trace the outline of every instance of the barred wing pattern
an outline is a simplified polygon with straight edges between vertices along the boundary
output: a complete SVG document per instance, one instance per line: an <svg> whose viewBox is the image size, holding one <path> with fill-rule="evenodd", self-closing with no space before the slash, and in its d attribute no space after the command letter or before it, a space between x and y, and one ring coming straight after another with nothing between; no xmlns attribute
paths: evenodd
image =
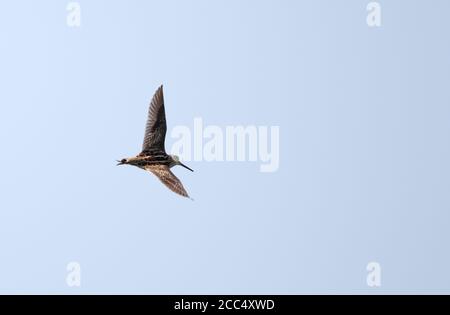
<svg viewBox="0 0 450 315"><path fill-rule="evenodd" d="M178 194L184 197L190 198L188 194L184 188L180 180L172 173L167 165L149 165L145 167L146 170L151 172L160 179L162 183L166 185L169 189Z"/></svg>
<svg viewBox="0 0 450 315"><path fill-rule="evenodd" d="M165 152L165 145L164 145L167 128L166 124L166 120L164 104L163 89L162 84L155 93L151 102L149 109L148 116L145 133L143 145L142 152Z"/></svg>

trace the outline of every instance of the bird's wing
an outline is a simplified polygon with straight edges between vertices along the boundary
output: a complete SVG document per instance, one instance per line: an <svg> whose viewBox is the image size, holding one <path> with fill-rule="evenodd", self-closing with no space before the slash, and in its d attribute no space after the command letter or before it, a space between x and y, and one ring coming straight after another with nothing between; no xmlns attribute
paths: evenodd
<svg viewBox="0 0 450 315"><path fill-rule="evenodd" d="M151 172L160 179L162 183L166 185L169 189L178 194L184 197L190 198L188 194L184 188L180 180L171 172L169 167L166 165L149 165L149 166L145 168L147 170Z"/></svg>
<svg viewBox="0 0 450 315"><path fill-rule="evenodd" d="M144 139L142 152L150 152L154 151L165 152L165 147L164 143L167 129L166 122L164 103L163 90L163 86L160 86L154 95L150 104L149 109Z"/></svg>

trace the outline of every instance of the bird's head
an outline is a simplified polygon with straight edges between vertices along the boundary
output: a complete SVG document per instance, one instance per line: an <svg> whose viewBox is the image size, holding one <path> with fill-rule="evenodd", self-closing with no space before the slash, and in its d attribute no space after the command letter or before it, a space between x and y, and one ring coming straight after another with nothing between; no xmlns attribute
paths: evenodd
<svg viewBox="0 0 450 315"><path fill-rule="evenodd" d="M118 163L117 166L122 165L128 164L128 159L125 158L121 160L117 160Z"/></svg>
<svg viewBox="0 0 450 315"><path fill-rule="evenodd" d="M181 162L179 156L175 155L170 155L174 163L174 165L179 165L191 171L191 172L195 172L193 170L182 163Z"/></svg>

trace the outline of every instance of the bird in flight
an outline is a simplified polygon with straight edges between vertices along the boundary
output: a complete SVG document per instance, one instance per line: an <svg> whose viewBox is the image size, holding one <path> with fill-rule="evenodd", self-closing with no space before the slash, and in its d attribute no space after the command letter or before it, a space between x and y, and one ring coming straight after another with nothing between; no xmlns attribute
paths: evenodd
<svg viewBox="0 0 450 315"><path fill-rule="evenodd" d="M117 165L132 165L150 172L159 178L161 182L174 192L184 197L190 198L179 179L169 170L174 166L179 165L193 172L193 170L180 162L179 156L173 155L168 155L165 150L165 138L167 129L163 93L163 86L160 86L154 95L149 107L148 117L143 144L142 152L135 157L125 158L119 161Z"/></svg>

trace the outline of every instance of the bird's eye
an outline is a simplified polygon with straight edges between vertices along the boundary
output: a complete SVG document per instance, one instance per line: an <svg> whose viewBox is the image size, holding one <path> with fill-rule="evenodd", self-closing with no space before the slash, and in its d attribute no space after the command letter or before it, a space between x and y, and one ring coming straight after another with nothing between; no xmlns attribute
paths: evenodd
<svg viewBox="0 0 450 315"><path fill-rule="evenodd" d="M123 159L122 158L121 163L126 163L127 160L125 159Z"/></svg>

